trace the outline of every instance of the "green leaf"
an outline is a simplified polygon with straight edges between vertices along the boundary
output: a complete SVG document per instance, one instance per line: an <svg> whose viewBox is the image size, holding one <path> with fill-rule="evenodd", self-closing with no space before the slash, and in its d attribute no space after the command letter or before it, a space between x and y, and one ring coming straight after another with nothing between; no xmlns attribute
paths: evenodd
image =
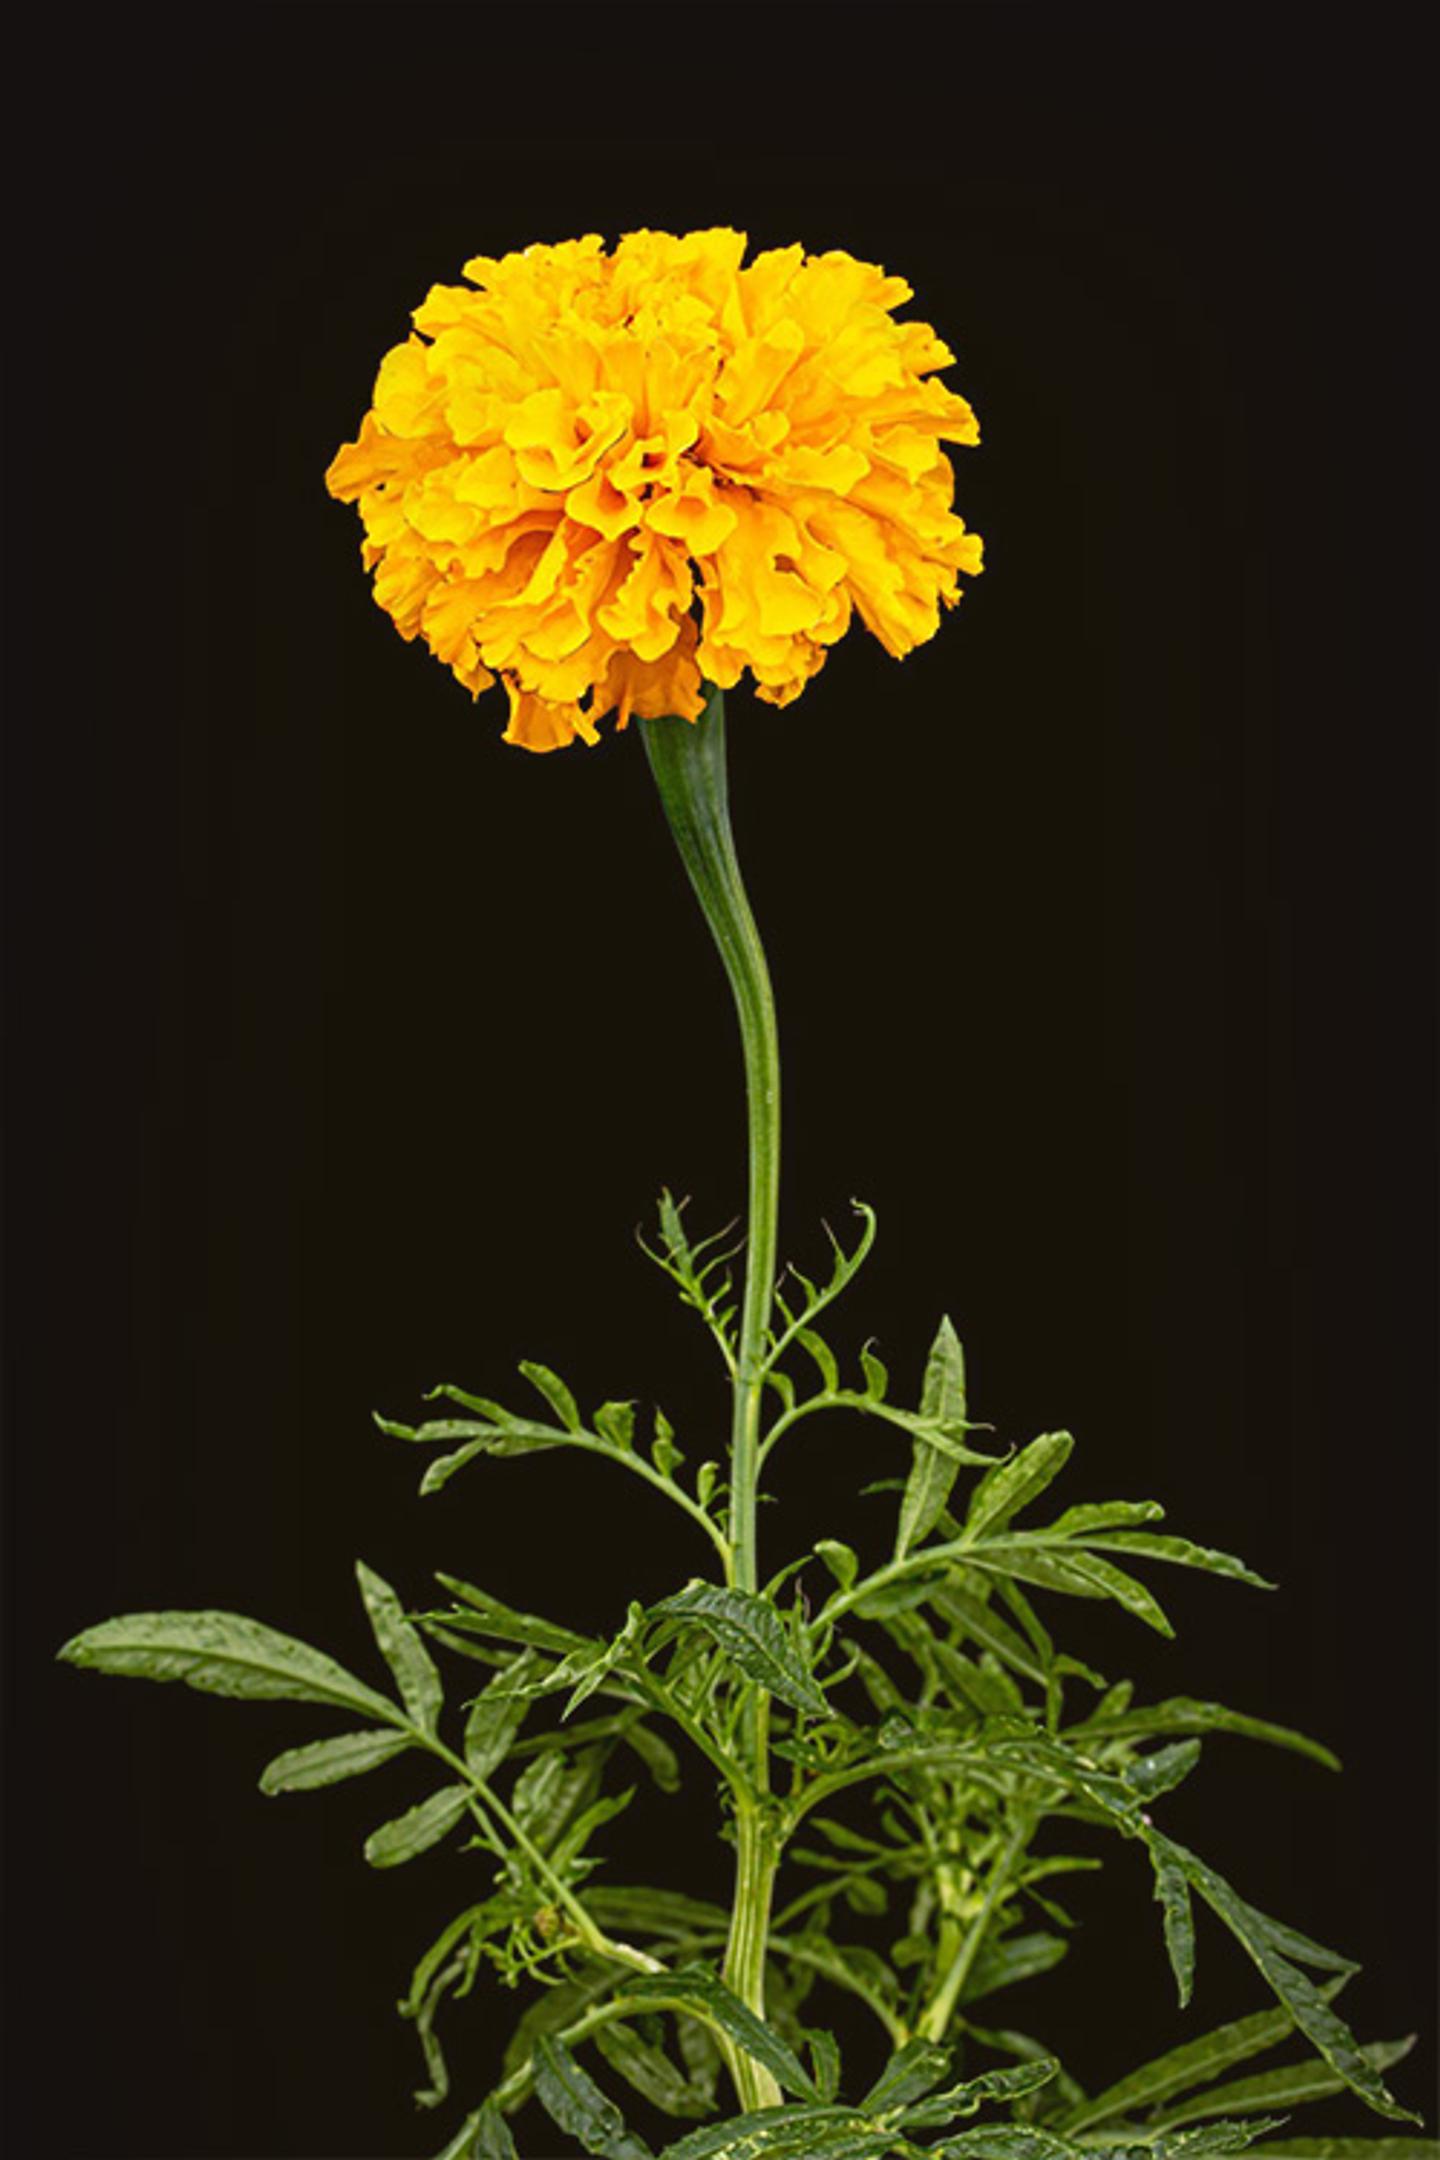
<svg viewBox="0 0 1440 2160"><path fill-rule="evenodd" d="M1075 2148L1049 2132L1018 2124L1008 2125L999 2123L977 2127L930 2149L938 2160L1074 2160Z"/></svg>
<svg viewBox="0 0 1440 2160"><path fill-rule="evenodd" d="M437 1843L453 1829L465 1813L469 1798L469 1788L459 1784L443 1787L419 1804L375 1831L366 1842L364 1852L365 1859L375 1868L386 1868L407 1862Z"/></svg>
<svg viewBox="0 0 1440 2160"><path fill-rule="evenodd" d="M1050 1970L1067 1954L1068 1946L1063 1938L1043 1932L1033 1932L1001 1941L988 1942L976 1958L960 1998L962 2005L976 2001L1000 1989Z"/></svg>
<svg viewBox="0 0 1440 2160"><path fill-rule="evenodd" d="M835 2101L840 2081L841 2061L838 2043L831 2032L819 2029L809 2029L805 2036L812 2063L815 2086L823 2102L830 2103Z"/></svg>
<svg viewBox="0 0 1440 2160"><path fill-rule="evenodd" d="M685 2119L698 2119L713 2112L713 2102L681 2072L661 2049L651 2046L631 2026L617 2021L599 2027L593 2036L598 2051L633 2088L665 2114Z"/></svg>
<svg viewBox="0 0 1440 2160"><path fill-rule="evenodd" d="M469 1583L444 1573L437 1573L436 1580L475 1615L472 1625L483 1625L485 1632L499 1639L565 1652L590 1647L593 1639L544 1618L510 1608Z"/></svg>
<svg viewBox="0 0 1440 2160"><path fill-rule="evenodd" d="M1297 2028L1286 2008L1279 2006L1221 2026L1147 2063L1061 2117L1058 2128L1073 2133L1118 2116L1127 2116L1158 2106L1177 2094L1215 2078L1237 2064L1283 2043ZM1343 1975L1323 1990L1328 1999L1344 1985Z"/></svg>
<svg viewBox="0 0 1440 2160"><path fill-rule="evenodd" d="M1140 1800L1148 1802L1175 1788L1187 1777L1197 1764L1201 1753L1201 1743L1193 1738L1159 1749L1128 1764L1123 1773L1125 1782Z"/></svg>
<svg viewBox="0 0 1440 2160"><path fill-rule="evenodd" d="M397 1706L321 1652L245 1616L218 1610L140 1612L109 1619L78 1634L64 1645L57 1656L79 1667L163 1682L178 1680L200 1692L238 1699L307 1701L340 1707L395 1724L398 1720Z"/></svg>
<svg viewBox="0 0 1440 2160"><path fill-rule="evenodd" d="M1332 2096L1346 2089L1345 2080L1320 2059L1315 2058L1210 2088L1166 2113L1162 2119L1147 2126L1150 2131L1168 2131L1207 2117L1284 2109ZM1366 2044L1361 2051L1379 2073L1411 2052L1416 2035L1392 2042Z"/></svg>
<svg viewBox="0 0 1440 2160"><path fill-rule="evenodd" d="M872 1402L883 1402L886 1396L889 1384L888 1369L877 1355L867 1346L860 1351L860 1361L866 1384L865 1391L867 1398Z"/></svg>
<svg viewBox="0 0 1440 2160"><path fill-rule="evenodd" d="M1267 2156L1267 2160L1440 2160L1440 2141L1421 2138L1393 2137L1341 2137L1285 2138L1265 2141L1253 2147L1253 2151Z"/></svg>
<svg viewBox="0 0 1440 2160"><path fill-rule="evenodd" d="M696 1580L683 1591L652 1607L653 1614L700 1626L712 1635L724 1653L743 1673L796 1710L819 1717L828 1714L829 1704L798 1658L779 1614L764 1600L748 1592L723 1588Z"/></svg>
<svg viewBox="0 0 1440 2160"><path fill-rule="evenodd" d="M356 1561L356 1575L376 1642L393 1674L409 1717L421 1731L434 1736L443 1702L443 1689L439 1674L417 1630L409 1622L392 1587L360 1561Z"/></svg>
<svg viewBox="0 0 1440 2160"><path fill-rule="evenodd" d="M389 1760L413 1744L404 1733L383 1729L344 1734L285 1752L274 1758L261 1773L260 1790L268 1795L317 1789L359 1775Z"/></svg>
<svg viewBox="0 0 1440 2160"><path fill-rule="evenodd" d="M1044 1687L1047 1678L1045 1668L1023 1638L986 1604L947 1583L929 1591L929 1601L940 1616L965 1632L983 1647L1038 1686Z"/></svg>
<svg viewBox="0 0 1440 2160"><path fill-rule="evenodd" d="M833 1394L839 1390L840 1378L838 1366L834 1353L821 1335L811 1328L803 1327L797 1331L796 1339L815 1363L826 1391Z"/></svg>
<svg viewBox="0 0 1440 2160"><path fill-rule="evenodd" d="M507 2123L496 2102L491 2099L486 2101L477 2118L472 2118L476 2126L473 2160L519 2160L518 2151Z"/></svg>
<svg viewBox="0 0 1440 2160"><path fill-rule="evenodd" d="M1185 1539L1165 1534L1126 1529L1109 1531L1102 1535L1089 1535L1084 1539L1087 1549L1102 1549L1134 1554L1200 1570L1267 1589L1274 1589L1276 1585L1252 1570L1233 1555L1197 1545Z"/></svg>
<svg viewBox="0 0 1440 2160"><path fill-rule="evenodd" d="M557 1810L566 1792L567 1780L567 1760L561 1749L550 1747L529 1763L516 1782L510 1803L510 1811L522 1831L533 1838L547 1830L553 1832L558 1827Z"/></svg>
<svg viewBox="0 0 1440 2160"><path fill-rule="evenodd" d="M603 1925L637 1929L661 1937L685 1938L698 1932L725 1933L730 1915L724 1907L674 1891L643 1886L599 1886L586 1889L586 1904Z"/></svg>
<svg viewBox="0 0 1440 2160"><path fill-rule="evenodd" d="M529 1709L528 1699L513 1692L514 1682L526 1680L543 1662L536 1651L529 1648L503 1668L472 1703L464 1731L463 1750L468 1767L476 1778L486 1780L504 1761Z"/></svg>
<svg viewBox="0 0 1440 2160"><path fill-rule="evenodd" d="M1170 1841L1154 1831L1142 1831L1151 1860L1155 1878L1155 1895L1162 1907L1166 1949L1175 1976L1181 2008L1189 2004L1193 1984L1195 1957L1195 1940L1189 1881Z"/></svg>
<svg viewBox="0 0 1440 2160"><path fill-rule="evenodd" d="M722 2028L744 2051L769 2070L783 2089L807 2099L816 2098L815 2083L788 2045L720 1981L703 1966L691 1965L670 1973L625 1981L625 1993L634 1999L692 2006Z"/></svg>
<svg viewBox="0 0 1440 2160"><path fill-rule="evenodd" d="M895 2150L893 2136L870 2129L853 2109L820 2103L810 2106L773 2107L743 2114L698 2130L664 2148L658 2160L763 2160L870 2160L883 2160Z"/></svg>
<svg viewBox="0 0 1440 2160"><path fill-rule="evenodd" d="M847 1591L852 1587L857 1577L859 1565L858 1556L849 1545L837 1540L825 1539L817 1542L813 1549L817 1556L822 1558L842 1590Z"/></svg>
<svg viewBox="0 0 1440 2160"><path fill-rule="evenodd" d="M1067 1432L1041 1435L1009 1460L989 1471L975 1489L963 1528L967 1537L979 1537L993 1527L1004 1524L1041 1494L1061 1471L1074 1448L1073 1437Z"/></svg>
<svg viewBox="0 0 1440 2160"><path fill-rule="evenodd" d="M540 2037L535 2050L536 2096L557 2125L581 2144L586 2152L605 2160L651 2160L650 2148L626 2129L621 2113L576 2061L561 2039L547 2035Z"/></svg>
<svg viewBox="0 0 1440 2160"><path fill-rule="evenodd" d="M596 1432L612 1446L621 1451L628 1451L632 1448L636 1418L636 1404L632 1401L606 1401L596 1412L594 1422Z"/></svg>
<svg viewBox="0 0 1440 2160"><path fill-rule="evenodd" d="M1162 1635L1173 1639L1174 1630L1158 1603L1143 1583L1099 1556L1072 1546L1057 1547L1043 1543L1043 1533L1018 1533L1010 1539L983 1542L964 1555L965 1563L1065 1594L1113 1599Z"/></svg>
<svg viewBox="0 0 1440 2160"><path fill-rule="evenodd" d="M916 2100L936 2087L950 2071L954 2051L919 2037L904 2044L891 2058L859 2104L863 2112L876 2114L900 2108Z"/></svg>
<svg viewBox="0 0 1440 2160"><path fill-rule="evenodd" d="M1248 1905L1223 1878L1187 1849L1164 1840L1193 1887L1242 1944L1297 2025L1342 2079L1377 2113L1394 2120L1421 2121L1413 2112L1401 2106L1387 2090L1381 2077L1352 2034L1313 1982L1290 1959L1318 1948Z"/></svg>
<svg viewBox="0 0 1440 2160"><path fill-rule="evenodd" d="M1338 1758L1321 1744L1292 1729L1235 1712L1219 1704L1177 1696L1155 1705L1109 1709L1102 1703L1095 1714L1071 1732L1097 1738L1157 1736L1166 1733L1228 1732L1272 1744L1307 1756L1334 1770L1341 1768Z"/></svg>
<svg viewBox="0 0 1440 2160"><path fill-rule="evenodd" d="M553 1371L539 1362L525 1360L520 1363L519 1370L554 1411L561 1424L569 1433L582 1432L583 1425L578 1406L570 1390Z"/></svg>
<svg viewBox="0 0 1440 2160"><path fill-rule="evenodd" d="M659 1790L666 1793L678 1791L681 1781L679 1759L666 1740L645 1723L636 1720L625 1723L622 1734L623 1740L642 1760Z"/></svg>
<svg viewBox="0 0 1440 2160"><path fill-rule="evenodd" d="M1045 2086L1057 2076L1061 2067L1055 2058L1041 2058L1014 2066L985 2072L905 2109L898 2119L903 2127L942 2126L976 2112L986 2100L1013 2101Z"/></svg>
<svg viewBox="0 0 1440 2160"><path fill-rule="evenodd" d="M1160 1503L1152 1501L1138 1502L1111 1501L1073 1505L1046 1527L1045 1536L1053 1538L1070 1538L1094 1530L1134 1526L1163 1519L1166 1511Z"/></svg>
<svg viewBox="0 0 1440 2160"><path fill-rule="evenodd" d="M912 1464L902 1496L894 1555L899 1560L928 1535L946 1507L956 1477L957 1461L930 1438L915 1437ZM921 1398L921 1415L924 1420L963 1424L966 1416L966 1380L963 1348L948 1315L942 1319L928 1357Z"/></svg>

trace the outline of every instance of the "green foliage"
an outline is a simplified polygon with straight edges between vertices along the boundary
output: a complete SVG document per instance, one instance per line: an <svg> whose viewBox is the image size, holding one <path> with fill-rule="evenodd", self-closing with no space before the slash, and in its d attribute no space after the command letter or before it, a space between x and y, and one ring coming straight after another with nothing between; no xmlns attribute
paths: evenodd
<svg viewBox="0 0 1440 2160"><path fill-rule="evenodd" d="M757 1461L817 1415L858 1417L895 1456L882 1465L892 1527L873 1555L822 1534L759 1589L738 1581L730 1464L684 1473L685 1453L665 1415L612 1396L587 1415L567 1381L531 1360L520 1368L540 1407L521 1411L447 1384L431 1392L465 1414L380 1429L434 1454L420 1488L435 1494L468 1466L575 1448L643 1481L707 1540L714 1567L593 1636L442 1572L434 1601L411 1611L372 1570L356 1570L384 1687L277 1631L225 1612L136 1614L88 1628L61 1651L72 1663L226 1695L309 1704L349 1722L276 1756L260 1777L267 1795L309 1791L402 1762L396 1798L363 1847L372 1866L393 1868L446 1847L475 1888L418 1961L401 2005L425 2059L421 2104L439 2109L453 2094L444 2034L482 1975L519 1996L500 2081L455 2127L441 2160L518 2160L510 2118L531 2103L582 2150L612 2160L655 2160L616 2097L628 2093L681 2126L658 2160L1068 2160L1101 2147L1156 2160L1251 2150L1285 2160L1434 2160L1438 2147L1412 2138L1309 2140L1287 2134L1296 2108L1347 2091L1387 2120L1416 2120L1383 2082L1407 2042L1360 2043L1335 2005L1353 1964L1262 1912L1155 1820L1212 1735L1243 1737L1336 1766L1326 1747L1290 1729L1187 1695L1146 1703L1057 1644L1053 1630L1080 1601L1107 1601L1161 1635L1172 1631L1145 1571L1178 1566L1252 1589L1270 1587L1240 1560L1161 1531L1156 1502L1051 1503L1075 1443L1057 1432L1010 1451L975 1449L959 1335L942 1319L913 1399L896 1400L888 1370L867 1345L856 1385L817 1322L856 1276L874 1241L874 1215L861 1208L861 1234L820 1283L791 1271L763 1348ZM1272 1998L1268 2006L1173 2050L1091 2097L1039 2036L1006 2025L1006 1992L1072 1956L1064 1878L1100 1866L1107 1850L1151 1872L1177 1994L1188 2003L1205 1914L1232 1936ZM645 1781L662 1796L696 1773L716 1790L743 1884L732 1910L669 1887L610 1884L594 1840ZM741 1346L723 1239L692 1240L667 1193L652 1257L702 1319L736 1378ZM831 2033L810 2021L815 1992L863 2004L890 2046L887 2068L853 2099ZM763 2010L738 1987L737 1924L754 1925L754 1883L764 1883ZM1279 2066L1232 2073L1289 2044Z"/></svg>

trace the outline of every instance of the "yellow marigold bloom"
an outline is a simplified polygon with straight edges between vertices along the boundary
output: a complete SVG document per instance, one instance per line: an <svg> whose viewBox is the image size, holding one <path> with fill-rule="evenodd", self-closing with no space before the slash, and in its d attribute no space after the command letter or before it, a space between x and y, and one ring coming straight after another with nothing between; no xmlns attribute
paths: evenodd
<svg viewBox="0 0 1440 2160"><path fill-rule="evenodd" d="M596 736L601 717L700 716L703 679L729 689L748 667L762 699L782 707L798 696L856 614L895 658L931 636L959 595L958 574L981 571L981 542L951 510L955 474L941 443L975 444L979 428L967 402L930 375L955 357L928 324L893 320L912 287L839 250L809 257L799 245L762 252L745 268L746 234L719 227L683 235L647 230L626 234L608 256L598 235L466 263L467 286L435 286L412 317L416 332L385 356L357 440L341 448L325 476L331 494L359 505L376 599L408 640L419 635L475 695L501 679L510 699L506 740L540 752Z"/></svg>

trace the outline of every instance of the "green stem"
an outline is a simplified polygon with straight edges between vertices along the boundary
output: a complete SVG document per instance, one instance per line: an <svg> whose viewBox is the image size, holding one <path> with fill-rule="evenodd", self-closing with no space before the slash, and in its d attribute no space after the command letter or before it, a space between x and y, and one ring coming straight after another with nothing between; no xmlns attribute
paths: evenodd
<svg viewBox="0 0 1440 2160"><path fill-rule="evenodd" d="M960 1944L939 1988L927 2005L916 2025L917 2036L939 2043L947 2033L963 1989L1004 1893L1008 1890L1013 1867L1024 1850L1034 1826L1027 1817L1017 1825L991 1875L981 1907Z"/></svg>
<svg viewBox="0 0 1440 2160"><path fill-rule="evenodd" d="M725 967L739 1019L746 1083L749 1163L746 1275L733 1388L729 1538L734 1558L734 1587L754 1596L759 1580L756 1523L762 1402L775 1279L779 1184L779 1060L775 1008L764 951L742 882L729 816L722 690L711 687L703 715L693 724L674 717L642 722L641 731L667 820ZM777 1852L763 1799L768 1790L768 1696L759 1687L748 1688L743 1724L748 1781L760 1804L742 1803L737 1810L737 1867L725 1981L757 2015L764 2016L764 1963ZM746 2056L733 2065L742 2105L749 2109L778 2102L779 2090L770 2074Z"/></svg>

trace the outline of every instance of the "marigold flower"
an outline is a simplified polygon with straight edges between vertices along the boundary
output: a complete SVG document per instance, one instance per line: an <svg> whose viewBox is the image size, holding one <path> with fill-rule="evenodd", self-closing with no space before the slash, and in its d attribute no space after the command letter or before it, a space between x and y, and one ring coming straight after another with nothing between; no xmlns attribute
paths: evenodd
<svg viewBox="0 0 1440 2160"><path fill-rule="evenodd" d="M799 696L855 614L897 659L931 636L960 594L957 574L981 571L981 542L952 510L954 471L941 443L975 444L979 428L967 401L930 375L955 357L928 324L893 320L911 286L839 250L809 257L799 245L766 251L742 268L748 236L718 227L682 235L644 229L624 235L610 255L597 235L466 263L467 286L435 286L412 317L416 332L384 357L358 439L340 449L325 477L331 495L358 503L376 598L408 640L419 635L475 695L501 679L510 697L506 740L540 752L596 736L601 717L700 716L703 679L729 689L748 667L761 699L781 707Z"/></svg>

